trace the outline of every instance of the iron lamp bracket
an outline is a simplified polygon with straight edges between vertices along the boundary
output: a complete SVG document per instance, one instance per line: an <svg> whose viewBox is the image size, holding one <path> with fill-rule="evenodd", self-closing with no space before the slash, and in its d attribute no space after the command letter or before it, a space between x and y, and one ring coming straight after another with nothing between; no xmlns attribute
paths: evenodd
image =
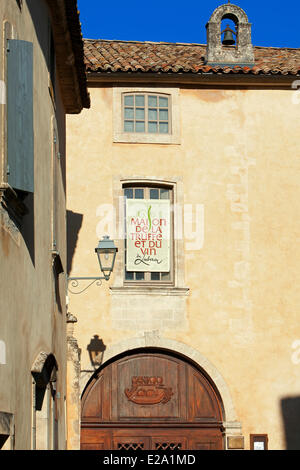
<svg viewBox="0 0 300 470"><path fill-rule="evenodd" d="M68 277L67 280L67 288L70 293L75 294L80 294L87 290L88 288L94 284L98 285L96 286L101 286L102 284L102 280L104 280L108 281L110 277L110 275L105 275L101 277ZM76 291L70 289L69 285L70 285L75 289L79 288L80 282L81 281L92 281L89 284L82 289L76 292Z"/></svg>

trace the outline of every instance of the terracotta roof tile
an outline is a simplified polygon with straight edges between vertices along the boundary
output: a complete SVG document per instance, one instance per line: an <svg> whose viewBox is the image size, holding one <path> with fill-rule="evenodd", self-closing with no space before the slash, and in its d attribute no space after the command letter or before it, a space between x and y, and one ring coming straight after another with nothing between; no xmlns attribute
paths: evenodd
<svg viewBox="0 0 300 470"><path fill-rule="evenodd" d="M164 43L84 39L85 62L87 72L118 72L123 71L138 72L187 72L201 74L207 73L246 74L264 74L296 75L300 74L300 49L264 47L255 47L255 67L229 66L211 66L205 64L206 45L194 44Z"/></svg>

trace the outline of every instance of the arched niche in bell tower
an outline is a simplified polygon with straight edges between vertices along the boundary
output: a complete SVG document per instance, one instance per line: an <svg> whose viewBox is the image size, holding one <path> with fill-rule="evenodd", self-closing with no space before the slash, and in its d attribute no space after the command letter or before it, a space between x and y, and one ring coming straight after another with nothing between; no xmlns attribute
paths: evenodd
<svg viewBox="0 0 300 470"><path fill-rule="evenodd" d="M207 44L206 63L210 65L229 66L246 66L250 67L254 66L254 51L251 38L251 25L245 12L239 7L230 3L219 6L216 10L215 10L206 26L207 30ZM235 24L235 45L227 45L222 43L222 33L221 28L222 20L230 20Z"/></svg>

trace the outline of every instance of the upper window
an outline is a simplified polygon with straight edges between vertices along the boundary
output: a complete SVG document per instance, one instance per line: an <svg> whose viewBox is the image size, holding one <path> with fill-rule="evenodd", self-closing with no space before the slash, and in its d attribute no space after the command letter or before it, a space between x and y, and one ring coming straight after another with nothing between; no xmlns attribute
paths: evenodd
<svg viewBox="0 0 300 470"><path fill-rule="evenodd" d="M170 103L171 97L163 94L141 94L137 93L133 94L123 94L123 112L124 132L148 133L161 134L168 134L171 132L170 125Z"/></svg>
<svg viewBox="0 0 300 470"><path fill-rule="evenodd" d="M179 89L175 88L158 88L114 87L113 92L113 141L127 143L180 144L180 125L179 102Z"/></svg>

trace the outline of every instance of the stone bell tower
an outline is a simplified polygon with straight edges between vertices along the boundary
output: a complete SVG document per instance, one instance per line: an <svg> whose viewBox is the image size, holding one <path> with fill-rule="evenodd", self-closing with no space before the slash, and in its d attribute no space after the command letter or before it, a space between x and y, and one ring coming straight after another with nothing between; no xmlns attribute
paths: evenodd
<svg viewBox="0 0 300 470"><path fill-rule="evenodd" d="M221 5L215 10L206 26L207 30L207 48L206 61L207 65L232 66L238 65L251 67L254 66L254 52L251 40L251 25L245 12L239 7L228 2L228 4ZM224 19L232 20L234 22L236 31L234 33L236 37L235 45L223 45L221 37L221 24Z"/></svg>

